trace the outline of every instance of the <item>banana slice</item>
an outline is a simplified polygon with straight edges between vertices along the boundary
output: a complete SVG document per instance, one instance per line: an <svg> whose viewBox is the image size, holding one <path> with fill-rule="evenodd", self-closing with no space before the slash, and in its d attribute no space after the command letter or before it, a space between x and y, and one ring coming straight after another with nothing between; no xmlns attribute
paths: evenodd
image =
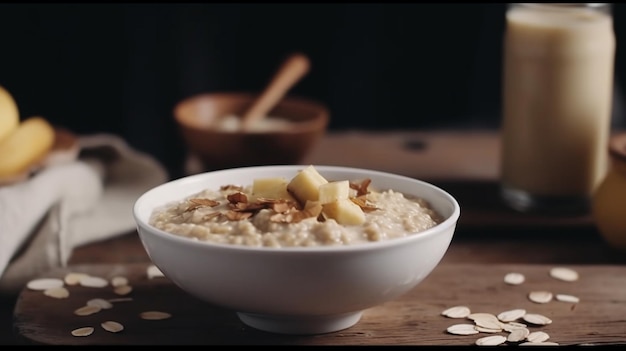
<svg viewBox="0 0 626 351"><path fill-rule="evenodd" d="M0 142L16 129L19 123L19 113L17 105L12 96L6 89L0 86Z"/></svg>
<svg viewBox="0 0 626 351"><path fill-rule="evenodd" d="M21 122L4 140L0 141L0 180L12 179L28 173L35 165L45 157L51 148L54 142L55 136L54 128L42 117L31 117Z"/></svg>

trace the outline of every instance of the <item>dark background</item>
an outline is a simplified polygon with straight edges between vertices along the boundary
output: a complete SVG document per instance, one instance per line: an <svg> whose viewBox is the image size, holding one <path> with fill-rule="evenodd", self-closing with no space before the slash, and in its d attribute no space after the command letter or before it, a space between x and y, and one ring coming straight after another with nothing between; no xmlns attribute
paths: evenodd
<svg viewBox="0 0 626 351"><path fill-rule="evenodd" d="M428 130L447 128L498 128L500 119L500 79L505 4L348 4L197 4L193 3L173 4L0 4L0 84L11 92L18 104L22 118L39 115L78 134L113 133L122 137L132 146L153 155L166 166L172 178L181 176L185 151L171 114L174 104L185 97L202 92L231 90L260 91L289 52L302 51L312 59L312 70L290 93L319 100L327 104L331 111L330 129L393 130L403 129ZM625 39L626 5L613 4L617 42L616 67L616 93L613 126L622 127L621 89L625 78L622 49Z"/></svg>

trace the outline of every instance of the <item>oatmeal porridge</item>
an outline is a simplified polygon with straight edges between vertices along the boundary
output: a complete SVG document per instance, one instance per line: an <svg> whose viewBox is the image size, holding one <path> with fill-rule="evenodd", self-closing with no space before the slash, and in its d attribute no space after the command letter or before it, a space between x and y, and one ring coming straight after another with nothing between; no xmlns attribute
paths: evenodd
<svg viewBox="0 0 626 351"><path fill-rule="evenodd" d="M383 241L415 234L439 224L443 220L423 199L410 197L393 190L373 190L368 179L357 181L327 181L311 166L300 174L313 177L302 179L260 179L252 185L224 185L219 190L207 189L174 203L170 203L156 209L151 215L150 224L166 232L202 241L261 247L295 247L332 246Z"/></svg>

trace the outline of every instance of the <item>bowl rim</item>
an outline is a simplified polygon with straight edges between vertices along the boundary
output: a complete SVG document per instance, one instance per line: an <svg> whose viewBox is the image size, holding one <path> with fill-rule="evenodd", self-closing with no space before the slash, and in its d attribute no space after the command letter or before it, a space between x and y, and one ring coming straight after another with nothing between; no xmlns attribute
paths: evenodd
<svg viewBox="0 0 626 351"><path fill-rule="evenodd" d="M232 173L244 170L252 172L258 169L271 170L296 171L307 167L307 165L269 165L265 166L248 166L204 172L175 179L156 186L144 192L134 203L132 213L138 228L138 233L143 243L143 234L139 231L139 227L143 227L150 235L154 235L160 238L185 245L204 247L211 249L233 251L242 251L260 253L296 253L300 256L304 253L334 253L379 250L386 248L404 245L410 242L423 240L436 235L442 235L450 229L450 236L454 236L454 229L449 227L456 227L461 212L460 205L456 198L440 187L426 181L411 177L384 171L355 167L324 165L313 165L321 173L328 171L368 174L397 179L416 183L423 187L429 188L442 195L453 207L452 213L440 223L435 226L414 234L382 241L358 243L346 245L301 247L261 247L202 241L170 233L152 226L141 218L139 211L142 204L151 193L156 192L165 187L174 187L179 184L196 181L217 173ZM152 205L152 209L157 207ZM163 203L156 206L167 204Z"/></svg>

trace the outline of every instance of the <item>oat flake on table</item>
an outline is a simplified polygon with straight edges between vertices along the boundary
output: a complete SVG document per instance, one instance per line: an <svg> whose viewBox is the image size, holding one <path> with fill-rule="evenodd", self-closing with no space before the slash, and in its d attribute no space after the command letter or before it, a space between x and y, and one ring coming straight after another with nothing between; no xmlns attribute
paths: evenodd
<svg viewBox="0 0 626 351"><path fill-rule="evenodd" d="M470 315L471 311L470 310L467 306L453 306L443 311L442 314L443 315L450 318L464 318Z"/></svg>
<svg viewBox="0 0 626 351"><path fill-rule="evenodd" d="M28 282L26 286L32 290L40 290L42 291L54 288L62 287L64 284L63 280L55 278L41 278L39 279L35 279Z"/></svg>
<svg viewBox="0 0 626 351"><path fill-rule="evenodd" d="M555 267L550 270L550 276L556 279L564 281L571 282L575 281L579 279L579 275L578 272L572 269L564 267Z"/></svg>

